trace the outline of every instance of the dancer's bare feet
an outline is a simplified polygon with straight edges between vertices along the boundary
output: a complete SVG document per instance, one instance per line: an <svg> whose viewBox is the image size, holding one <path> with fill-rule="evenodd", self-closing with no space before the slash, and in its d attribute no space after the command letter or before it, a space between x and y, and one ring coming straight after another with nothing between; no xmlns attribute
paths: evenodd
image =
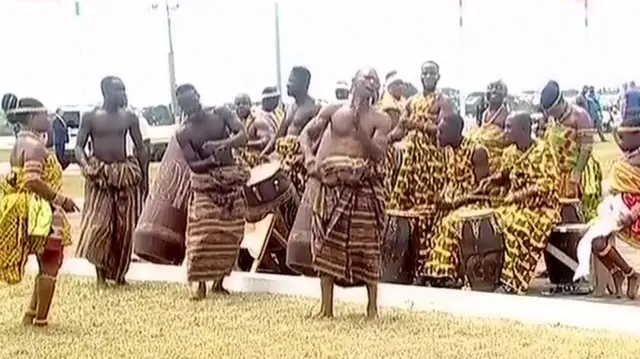
<svg viewBox="0 0 640 359"><path fill-rule="evenodd" d="M225 295L229 295L230 293L229 291L224 288L222 284L223 282L222 278L221 280L217 280L213 282L211 289L211 293Z"/></svg>
<svg viewBox="0 0 640 359"><path fill-rule="evenodd" d="M631 300L636 299L639 287L640 287L640 278L636 272L634 271L633 273L627 276L628 281L627 288L627 295Z"/></svg>
<svg viewBox="0 0 640 359"><path fill-rule="evenodd" d="M204 282L199 282L198 281L196 289L192 289L192 293L190 299L196 301L203 300L206 296L206 283Z"/></svg>
<svg viewBox="0 0 640 359"><path fill-rule="evenodd" d="M614 287L613 292L612 294L617 298L621 298L623 294L622 293L622 286L624 282L625 278L625 276L622 272L621 270L618 270L614 272L613 271L612 276Z"/></svg>

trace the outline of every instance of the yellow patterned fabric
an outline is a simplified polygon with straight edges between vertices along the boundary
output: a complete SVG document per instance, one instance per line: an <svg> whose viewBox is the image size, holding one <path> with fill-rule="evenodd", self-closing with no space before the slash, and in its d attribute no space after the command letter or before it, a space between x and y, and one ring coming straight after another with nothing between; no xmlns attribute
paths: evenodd
<svg viewBox="0 0 640 359"><path fill-rule="evenodd" d="M597 207L602 198L602 183L603 177L600 165L594 157L591 155L581 175L580 188L575 188L571 181L571 175L577 164L580 151L579 142L580 131L575 128L558 123L552 122L548 125L544 135L544 139L550 146L558 167L556 182L560 198L580 198L583 206L586 221L592 219L597 214Z"/></svg>
<svg viewBox="0 0 640 359"><path fill-rule="evenodd" d="M502 153L503 149L509 145L509 142L503 129L498 125L488 122L483 121L480 127L468 133L467 137L478 144L483 146L487 150L491 172L494 173L500 169Z"/></svg>
<svg viewBox="0 0 640 359"><path fill-rule="evenodd" d="M378 103L378 109L381 111L396 110L401 114L404 112L406 99L402 98L398 99L394 98L390 93L386 92Z"/></svg>
<svg viewBox="0 0 640 359"><path fill-rule="evenodd" d="M286 116L286 111L283 105L280 105L276 107L276 108L273 112L274 117L276 124L276 131L282 124Z"/></svg>
<svg viewBox="0 0 640 359"><path fill-rule="evenodd" d="M462 207L452 211L439 210L434 218L438 221L433 227L433 237L431 241L431 248L421 247L420 259L427 258L420 270L424 277L435 278L456 279L458 275L458 267L460 262L459 249L464 219L459 215L469 209L478 208L487 204L477 203ZM469 139L464 139L459 148L446 147L443 151L447 165L445 174L445 183L442 190L443 199L447 202L451 203L472 192L477 186L472 158L477 145Z"/></svg>
<svg viewBox="0 0 640 359"><path fill-rule="evenodd" d="M517 149L515 145L507 148L503 154L503 172L509 173L510 188L506 198L523 191L533 191L532 195L521 202L506 203L497 207L495 213L498 226L502 232L505 242L505 256L501 279L502 284L518 294L526 293L538 262L546 246L547 240L554 226L560 223L560 207L556 181L557 176L555 159L548 144L543 141L537 141L529 149L523 152Z"/></svg>
<svg viewBox="0 0 640 359"><path fill-rule="evenodd" d="M9 284L18 284L23 277L28 255L42 253L46 248L50 240L59 240L63 246L71 245L71 231L69 223L63 210L44 200L29 190L26 186L27 179L38 176L56 192L59 192L62 186L62 169L53 152L49 152L44 162L27 162L21 167L13 167L8 175L0 181L0 190L2 194L0 201L0 253L0 280ZM32 230L47 232L47 236L29 235L30 222L40 224L36 226L31 224ZM49 210L41 207L49 205ZM49 226L48 231L43 227ZM33 219L34 214L39 217Z"/></svg>
<svg viewBox="0 0 640 359"><path fill-rule="evenodd" d="M304 163L304 158L301 147L298 141L298 136L288 135L287 136L280 138L276 141L276 152L280 159L283 170L286 172L299 194L300 195L304 194L305 183L307 176L307 172Z"/></svg>
<svg viewBox="0 0 640 359"><path fill-rule="evenodd" d="M433 205L436 194L444 184L444 175L445 165L442 151L437 147L435 138L426 132L415 130L410 130L405 137L406 146L402 156L402 162L395 184L388 201L388 208L394 210L412 211L421 213L421 217L417 221L418 233L422 234L421 243L427 243L426 235L430 230L433 220ZM412 98L409 105L410 115L400 120L404 121L424 124L437 125L439 110L438 105L439 93L432 93L425 95L421 93Z"/></svg>

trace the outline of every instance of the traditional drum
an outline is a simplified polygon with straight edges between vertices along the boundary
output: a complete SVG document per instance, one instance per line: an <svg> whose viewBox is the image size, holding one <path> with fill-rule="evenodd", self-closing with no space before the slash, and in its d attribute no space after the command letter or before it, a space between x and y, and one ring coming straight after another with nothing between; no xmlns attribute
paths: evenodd
<svg viewBox="0 0 640 359"><path fill-rule="evenodd" d="M244 194L246 203L245 226L245 235L241 244L241 252L239 260L240 269L255 271L259 269L283 273L290 273L285 263L287 239L295 217L299 203L299 198L291 181L280 167L280 162L275 161L257 166L251 170L250 178L244 189Z"/></svg>
<svg viewBox="0 0 640 359"><path fill-rule="evenodd" d="M490 208L465 211L459 215L464 219L460 246L461 258L460 273L461 277L465 278L471 289L479 291L493 292L500 284L500 278L504 260L504 253L505 249L503 236L495 222L494 211Z"/></svg>
<svg viewBox="0 0 640 359"><path fill-rule="evenodd" d="M420 215L410 211L387 210L387 221L385 229L384 240L382 248L381 278L381 282L400 284L412 284L415 278L415 271L417 267L418 254L420 246L418 242L419 237L413 233L418 228L414 223L415 219Z"/></svg>
<svg viewBox="0 0 640 359"><path fill-rule="evenodd" d="M183 262L185 255L185 236L187 217L187 205L189 194L189 188L190 170L183 157L180 147L175 138L171 138L161 162L158 172L151 186L150 191L134 233L134 253L142 259L156 264L179 265Z"/></svg>
<svg viewBox="0 0 640 359"><path fill-rule="evenodd" d="M312 249L311 226L313 215L313 205L317 195L320 190L320 182L316 179L310 177L306 183L305 188L295 220L288 239L286 253L286 263L289 268L302 275L309 276L317 276L312 264Z"/></svg>
<svg viewBox="0 0 640 359"><path fill-rule="evenodd" d="M562 226L556 227L549 237L548 243L559 250L573 261L577 263L577 247L580 240L585 229L585 225L578 225L584 222L580 199L561 199L561 212ZM548 250L543 253L550 282L556 286L567 285L572 283L575 268L571 268L564 263L553 254Z"/></svg>

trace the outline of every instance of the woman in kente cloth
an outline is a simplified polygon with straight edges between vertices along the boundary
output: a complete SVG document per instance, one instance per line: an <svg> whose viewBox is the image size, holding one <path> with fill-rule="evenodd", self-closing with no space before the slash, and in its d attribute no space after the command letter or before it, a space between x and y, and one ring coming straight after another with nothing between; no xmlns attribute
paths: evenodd
<svg viewBox="0 0 640 359"><path fill-rule="evenodd" d="M509 189L503 197L502 204L495 207L496 222L503 235L506 249L501 277L501 291L508 293L526 294L536 267L543 253L552 230L560 221L560 207L556 183L556 162L549 144L544 141L531 139L531 116L526 113L512 113L506 121L506 131L512 145L504 150L501 161L502 169L481 182L478 192L483 192L492 187L498 185Z"/></svg>
<svg viewBox="0 0 640 359"><path fill-rule="evenodd" d="M504 133L504 124L509 112L507 105L505 102L508 92L506 84L503 81L499 80L488 84L486 95L489 106L483 113L480 126L476 129L467 135L470 139L486 148L489 152L489 159L492 171L495 172L499 170L501 154L502 150L509 144Z"/></svg>
<svg viewBox="0 0 640 359"><path fill-rule="evenodd" d="M621 158L617 159L610 172L608 181L612 195L620 194L629 214L620 219L618 225L622 228L606 237L599 237L593 240L592 245L593 253L598 256L607 269L611 272L615 287L615 296L622 297L622 285L627 281L627 298L636 299L640 282L640 277L634 268L624 259L619 251L614 247L615 237L619 238L635 249L640 249L640 118L634 117L624 120L619 128L614 132L616 141L623 152Z"/></svg>
<svg viewBox="0 0 640 359"><path fill-rule="evenodd" d="M577 198L581 200L586 222L596 215L597 207L602 198L602 172L599 164L592 154L594 128L593 123L586 112L578 106L567 103L564 98L557 82L551 80L542 91L540 104L543 111L550 117L547 121L543 139L550 145L557 163L559 176L557 182L560 198L572 199Z"/></svg>
<svg viewBox="0 0 640 359"><path fill-rule="evenodd" d="M412 211L421 215L416 224L420 229L421 236L419 240L422 249L430 247L427 236L433 223L433 217L435 210L433 205L436 199L436 195L444 184L445 165L443 155L436 145L436 138L438 119L454 113L454 109L444 95L436 89L440 77L438 64L432 61L427 61L421 67L421 78L423 86L423 92L412 97L407 103L405 116L401 119L399 128L403 131L406 148L404 149L402 163L392 192L389 197L387 208L393 210Z"/></svg>
<svg viewBox="0 0 640 359"><path fill-rule="evenodd" d="M9 284L18 284L24 276L28 255L36 255L39 267L29 305L23 319L24 325L47 326L50 307L55 289L58 272L62 264L64 247L71 245L71 228L64 212L75 212L79 209L71 199L61 194L62 182L62 169L53 152L46 149L43 135L48 131L47 110L40 101L32 98L18 99L14 94L5 94L2 99L2 107L10 124L20 124L20 130L10 156L11 171L0 183L0 237L0 280Z"/></svg>

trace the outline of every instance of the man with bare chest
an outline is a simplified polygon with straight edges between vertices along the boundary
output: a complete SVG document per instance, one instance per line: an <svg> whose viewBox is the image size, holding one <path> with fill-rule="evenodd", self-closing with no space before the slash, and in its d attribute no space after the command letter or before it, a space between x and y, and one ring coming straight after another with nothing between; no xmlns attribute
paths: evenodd
<svg viewBox="0 0 640 359"><path fill-rule="evenodd" d="M146 172L148 157L143 143L138 117L132 112L126 109L127 99L124 85L121 79L110 76L104 78L100 84L104 100L103 106L83 115L77 137L75 155L86 181L85 188L85 201L82 213L81 229L77 252L79 257L84 257L96 267L98 284L102 286L108 280L120 285L125 283L125 276L129 268L132 251L132 238L141 208L141 193L146 190L147 178ZM125 139L129 133L135 146L135 157L127 157ZM90 137L92 146L92 153L89 158L84 150Z"/></svg>
<svg viewBox="0 0 640 359"><path fill-rule="evenodd" d="M248 167L249 169L268 161L267 155L261 153L269 142L274 138L276 129L275 122L270 118L270 114L252 109L252 105L250 97L246 94L240 94L235 97L234 102L237 108L236 112L240 120L244 125L245 130L247 137L247 142L246 147L238 150L239 155L244 165Z"/></svg>
<svg viewBox="0 0 640 359"><path fill-rule="evenodd" d="M186 241L187 271L187 280L192 284L198 283L191 299L200 300L206 296L206 281L213 281L212 292L227 293L222 286L222 281L231 271L236 262L244 229L244 202L242 190L249 177L249 173L245 166L236 164L231 151L244 146L246 142L245 130L235 114L224 106L208 111L203 110L198 92L191 84L183 84L176 89L178 103L187 116L186 122L177 130L176 137L191 172L191 184L192 194L188 206Z"/></svg>
<svg viewBox="0 0 640 359"><path fill-rule="evenodd" d="M378 111L373 107L379 88L379 80L375 70L366 68L358 71L353 81L352 97L350 103L331 105L323 108L317 117L303 130L299 140L305 157L305 164L309 174L320 181L320 187L314 202L314 217L311 227L313 252L313 267L320 274L322 295L321 316L329 317L333 316L333 284L349 286L366 285L368 294L367 317L377 316L377 283L380 278L381 247L384 223L384 201L383 178L380 172L380 165L384 159L391 122L387 115ZM316 156L314 155L312 139L321 135L322 137Z"/></svg>
<svg viewBox="0 0 640 359"><path fill-rule="evenodd" d="M274 145L282 163L283 168L287 173L300 195L304 192L304 186L307 175L299 143L298 138L303 129L307 124L319 111L319 107L316 102L308 93L311 75L308 69L304 67L294 67L291 71L287 86L288 95L295 99L295 103L287 112L284 123L279 128L275 140L265 149L264 153L269 153Z"/></svg>

